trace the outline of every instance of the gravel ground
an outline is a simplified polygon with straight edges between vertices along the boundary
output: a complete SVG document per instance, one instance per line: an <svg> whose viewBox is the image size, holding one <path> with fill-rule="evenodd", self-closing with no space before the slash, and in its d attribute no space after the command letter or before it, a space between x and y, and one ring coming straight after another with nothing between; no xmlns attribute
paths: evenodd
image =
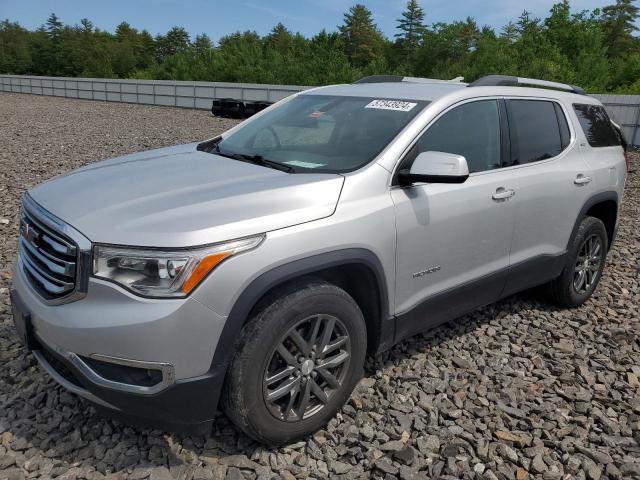
<svg viewBox="0 0 640 480"><path fill-rule="evenodd" d="M404 342L378 358L368 360L367 373L349 402L328 426L308 440L283 448L269 448L253 443L221 416L210 436L181 436L128 426L99 416L92 406L56 386L20 346L12 325L8 294L9 281L16 248L19 195L29 187L49 177L93 161L138 150L207 138L231 126L234 121L215 119L205 112L0 93L0 186L4 200L0 205L0 288L0 478L130 479L291 478L323 477L524 479L529 478L640 478L640 282L639 173L633 173L628 181L617 243L608 258L607 268L595 296L581 308L569 311L542 304L533 293L519 295L480 310L460 320ZM640 165L640 156L634 156L634 166Z"/></svg>

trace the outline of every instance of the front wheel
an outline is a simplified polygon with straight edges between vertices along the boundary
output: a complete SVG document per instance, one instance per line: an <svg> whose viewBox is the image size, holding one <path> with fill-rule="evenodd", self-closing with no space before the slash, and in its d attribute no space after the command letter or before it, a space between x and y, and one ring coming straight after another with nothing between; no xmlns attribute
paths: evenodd
<svg viewBox="0 0 640 480"><path fill-rule="evenodd" d="M273 294L265 306L252 318L244 329L237 352L232 360L221 406L229 418L249 436L263 443L283 444L305 437L319 429L330 420L347 400L362 374L366 350L366 327L361 311L355 301L343 290L331 284L317 280L309 280L298 286L290 286Z"/></svg>
<svg viewBox="0 0 640 480"><path fill-rule="evenodd" d="M607 231L602 221L593 217L585 217L579 227L569 252L567 264L561 275L550 284L552 298L561 305L571 307L579 306L585 302L593 293L600 280L604 268L608 243Z"/></svg>

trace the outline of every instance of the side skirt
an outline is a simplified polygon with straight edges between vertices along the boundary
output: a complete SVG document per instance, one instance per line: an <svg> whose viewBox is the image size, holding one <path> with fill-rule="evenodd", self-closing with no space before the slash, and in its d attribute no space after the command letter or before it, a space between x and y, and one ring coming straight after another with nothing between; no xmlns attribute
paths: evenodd
<svg viewBox="0 0 640 480"><path fill-rule="evenodd" d="M492 303L521 291L543 284L555 278L561 274L566 262L567 252L555 255L541 255L529 260L516 264L462 285L437 294L425 300L412 309L395 317L395 333L394 344L413 335L429 330L481 307Z"/></svg>

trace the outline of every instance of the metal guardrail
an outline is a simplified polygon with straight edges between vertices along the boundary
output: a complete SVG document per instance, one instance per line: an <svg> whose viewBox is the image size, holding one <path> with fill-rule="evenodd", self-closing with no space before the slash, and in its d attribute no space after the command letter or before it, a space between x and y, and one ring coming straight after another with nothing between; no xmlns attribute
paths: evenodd
<svg viewBox="0 0 640 480"><path fill-rule="evenodd" d="M7 75L0 75L0 91L117 102L178 107L209 110L213 99L229 98L245 101L262 101L275 102L297 92L310 88L303 86L216 82L201 82L158 80L108 79ZM608 112L622 127L629 144L640 148L640 95L591 94L604 104Z"/></svg>

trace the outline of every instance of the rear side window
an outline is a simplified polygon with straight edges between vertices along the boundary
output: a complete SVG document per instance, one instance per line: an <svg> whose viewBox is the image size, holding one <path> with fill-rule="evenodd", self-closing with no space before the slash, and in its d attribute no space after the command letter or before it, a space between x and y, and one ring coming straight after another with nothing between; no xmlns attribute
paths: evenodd
<svg viewBox="0 0 640 480"><path fill-rule="evenodd" d="M511 160L513 165L524 164L544 160L558 155L569 143L568 127L563 115L559 120L554 102L538 100L508 100L508 109L511 145Z"/></svg>
<svg viewBox="0 0 640 480"><path fill-rule="evenodd" d="M582 104L574 104L573 106L582 128L591 147L605 147L621 145L621 140L619 135L610 120L604 108L598 105Z"/></svg>

